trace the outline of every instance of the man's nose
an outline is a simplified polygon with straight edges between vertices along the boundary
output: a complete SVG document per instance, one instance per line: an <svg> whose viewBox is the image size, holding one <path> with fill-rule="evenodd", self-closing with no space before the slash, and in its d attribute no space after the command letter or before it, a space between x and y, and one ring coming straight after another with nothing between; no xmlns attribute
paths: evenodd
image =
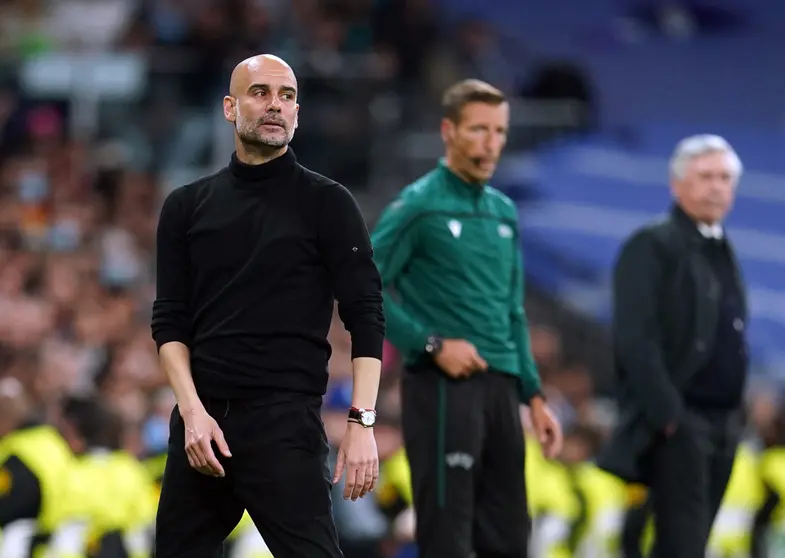
<svg viewBox="0 0 785 558"><path fill-rule="evenodd" d="M494 135L489 135L486 139L484 147L488 154L491 155L497 153L501 150L502 144L502 139Z"/></svg>
<svg viewBox="0 0 785 558"><path fill-rule="evenodd" d="M485 147L486 155L491 156L496 154L501 151L501 142L492 139L487 141L484 147Z"/></svg>
<svg viewBox="0 0 785 558"><path fill-rule="evenodd" d="M268 110L276 110L274 111L280 112L282 105L281 100L276 96L272 96L272 99L269 105Z"/></svg>

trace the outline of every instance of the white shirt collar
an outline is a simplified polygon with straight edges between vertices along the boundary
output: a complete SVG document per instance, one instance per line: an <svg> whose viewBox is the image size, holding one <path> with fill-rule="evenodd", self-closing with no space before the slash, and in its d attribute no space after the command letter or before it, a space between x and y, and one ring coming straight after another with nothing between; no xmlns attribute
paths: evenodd
<svg viewBox="0 0 785 558"><path fill-rule="evenodd" d="M723 229L721 225L717 223L711 225L703 223L698 223L697 227L702 236L708 239L721 239L724 237L724 233Z"/></svg>

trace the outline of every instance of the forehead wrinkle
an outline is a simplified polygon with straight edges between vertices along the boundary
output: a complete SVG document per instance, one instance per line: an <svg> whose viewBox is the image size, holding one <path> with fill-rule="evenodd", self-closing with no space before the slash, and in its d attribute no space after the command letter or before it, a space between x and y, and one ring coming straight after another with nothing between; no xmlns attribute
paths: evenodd
<svg viewBox="0 0 785 558"><path fill-rule="evenodd" d="M285 61L273 55L258 55L240 62L233 70L230 80L230 95L236 97L238 92L244 90L248 91L259 78L265 76L277 78L284 77L290 78L294 85L295 91L297 87L297 80L293 70Z"/></svg>

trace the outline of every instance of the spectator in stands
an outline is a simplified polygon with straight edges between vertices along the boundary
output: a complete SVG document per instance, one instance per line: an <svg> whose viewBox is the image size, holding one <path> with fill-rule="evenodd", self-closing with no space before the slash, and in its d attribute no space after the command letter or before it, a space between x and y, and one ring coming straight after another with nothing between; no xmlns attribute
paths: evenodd
<svg viewBox="0 0 785 558"><path fill-rule="evenodd" d="M426 0L391 0L379 3L373 21L376 46L393 54L397 61L397 82L407 88L418 86L426 78L428 61L432 51L438 44L440 37L437 16L430 2Z"/></svg>
<svg viewBox="0 0 785 558"><path fill-rule="evenodd" d="M711 527L726 489L743 427L741 408L748 365L745 332L747 317L745 289L731 244L721 223L731 207L743 166L732 147L719 136L703 135L686 138L678 144L671 160L670 176L675 203L669 218L637 230L623 246L614 271L614 348L620 385L621 421L601 465L628 481L642 481L650 485L655 523L656 556L693 558L704 555Z"/></svg>

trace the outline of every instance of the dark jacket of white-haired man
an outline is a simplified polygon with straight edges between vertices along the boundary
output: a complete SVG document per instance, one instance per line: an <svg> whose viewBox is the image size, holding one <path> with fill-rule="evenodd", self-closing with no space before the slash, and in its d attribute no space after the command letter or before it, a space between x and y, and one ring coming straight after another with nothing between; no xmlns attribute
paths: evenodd
<svg viewBox="0 0 785 558"><path fill-rule="evenodd" d="M683 139L677 146L671 161L671 186L675 202L668 217L636 230L622 246L614 269L613 292L613 342L618 381L619 425L599 462L602 467L627 480L642 482L650 487L656 530L656 557L693 558L704 556L711 525L721 502L729 478L742 426L741 405L748 365L746 338L747 308L744 283L732 247L722 223L733 202L742 167L738 156L723 138L703 134Z"/></svg>

